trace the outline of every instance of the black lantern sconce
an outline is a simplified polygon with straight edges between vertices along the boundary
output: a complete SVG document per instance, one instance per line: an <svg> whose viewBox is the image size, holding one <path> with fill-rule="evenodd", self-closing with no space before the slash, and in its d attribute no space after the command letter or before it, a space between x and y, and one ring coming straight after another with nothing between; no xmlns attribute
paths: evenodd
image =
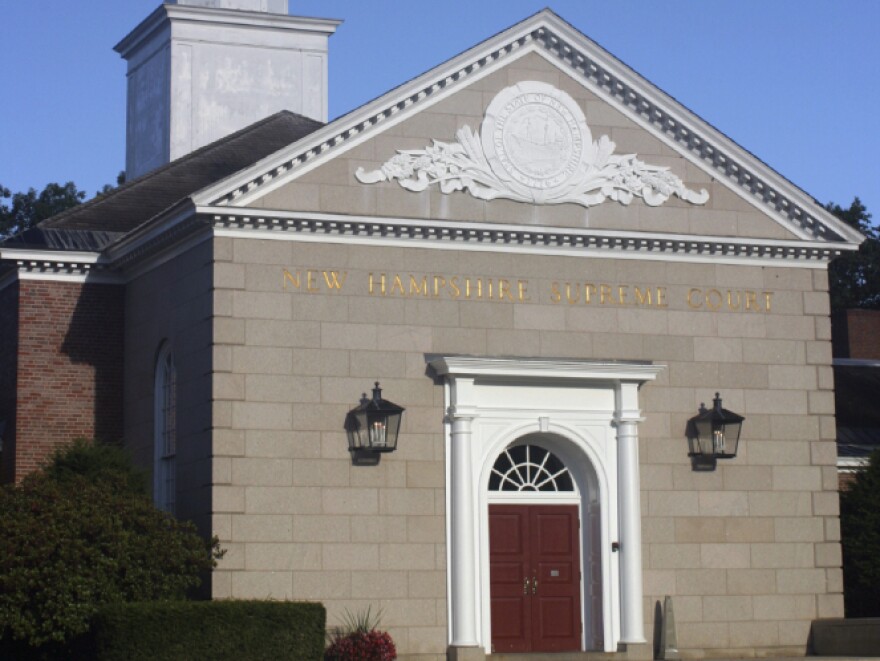
<svg viewBox="0 0 880 661"><path fill-rule="evenodd" d="M688 421L689 455L692 459L694 470L714 470L718 459L727 459L736 457L742 424L745 418L738 414L723 408L720 394L716 392L712 409L706 409L703 403L700 407L699 414Z"/></svg>
<svg viewBox="0 0 880 661"><path fill-rule="evenodd" d="M363 394L360 405L348 412L345 423L345 427L348 439L349 450L352 454L354 462L358 464L377 464L381 453L393 452L396 448L404 408L382 398L378 380L372 392L372 399Z"/></svg>

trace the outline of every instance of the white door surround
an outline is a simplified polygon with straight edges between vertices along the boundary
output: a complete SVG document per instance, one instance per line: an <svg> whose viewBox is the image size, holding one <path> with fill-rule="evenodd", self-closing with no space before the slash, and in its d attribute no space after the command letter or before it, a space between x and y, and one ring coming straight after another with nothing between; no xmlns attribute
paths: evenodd
<svg viewBox="0 0 880 661"><path fill-rule="evenodd" d="M604 651L616 651L618 643L644 643L639 488L638 423L642 420L637 398L641 384L655 379L665 366L642 363L442 356L429 362L435 374L445 379L446 431L449 639L450 647L478 647L491 653L491 636L489 611L488 478L496 458L506 448L527 436L559 456L572 472L580 498L583 542L590 535L585 514L599 510L601 543L592 550L582 543L585 570L590 562L602 563L602 640ZM591 612L584 613L584 648L592 646L590 627ZM612 552L612 542L619 543L619 552ZM591 610L587 599L581 601L587 611ZM491 498L494 503L500 495L496 491Z"/></svg>

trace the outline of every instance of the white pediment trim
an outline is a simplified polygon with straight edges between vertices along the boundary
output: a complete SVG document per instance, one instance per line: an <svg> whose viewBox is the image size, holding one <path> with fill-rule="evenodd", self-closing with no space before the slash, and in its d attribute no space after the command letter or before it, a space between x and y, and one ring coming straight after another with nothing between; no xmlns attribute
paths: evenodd
<svg viewBox="0 0 880 661"><path fill-rule="evenodd" d="M814 199L636 73L549 10L546 9L370 103L334 121L309 136L281 150L246 169L193 195L196 205L243 207L402 120L528 53L537 53L569 74L600 97L804 241L827 241L858 244L865 238L823 208ZM453 136L435 136L447 140Z"/></svg>

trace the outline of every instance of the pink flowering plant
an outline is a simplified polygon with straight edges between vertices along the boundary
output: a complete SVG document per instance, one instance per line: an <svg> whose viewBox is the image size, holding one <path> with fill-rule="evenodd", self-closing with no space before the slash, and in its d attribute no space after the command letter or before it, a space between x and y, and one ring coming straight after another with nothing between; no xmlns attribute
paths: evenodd
<svg viewBox="0 0 880 661"><path fill-rule="evenodd" d="M397 658L395 645L389 633L378 630L381 617L381 610L373 614L369 606L365 611L353 614L346 610L342 625L328 632L328 645L324 657L325 661L392 661Z"/></svg>

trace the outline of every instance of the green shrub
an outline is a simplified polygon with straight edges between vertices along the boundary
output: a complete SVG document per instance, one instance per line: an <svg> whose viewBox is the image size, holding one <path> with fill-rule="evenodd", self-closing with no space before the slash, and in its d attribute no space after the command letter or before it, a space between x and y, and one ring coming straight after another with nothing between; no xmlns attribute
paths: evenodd
<svg viewBox="0 0 880 661"><path fill-rule="evenodd" d="M43 468L43 473L53 480L59 482L65 482L79 476L94 482L105 482L118 491L147 495L147 483L145 473L135 468L132 463L129 455L123 448L113 445L93 442L80 438L68 446L56 451L48 465Z"/></svg>
<svg viewBox="0 0 880 661"><path fill-rule="evenodd" d="M847 617L880 617L880 528L880 451L874 451L867 466L860 471L848 489L841 492L841 531L843 559L845 609Z"/></svg>
<svg viewBox="0 0 880 661"><path fill-rule="evenodd" d="M131 601L180 599L200 582L199 574L212 568L217 552L216 540L211 546L198 536L192 524L179 521L155 508L147 496L133 489L124 470L83 470L96 462L72 460L83 448L74 446L70 455L61 453L47 470L28 476L20 485L0 487L0 637L7 645L21 643L44 650L60 649L88 630L91 619L103 604Z"/></svg>
<svg viewBox="0 0 880 661"><path fill-rule="evenodd" d="M182 659L210 659L214 661L260 661L265 660L314 661L322 658L325 620L325 607L317 603L238 601L216 601L212 602L144 603L118 604L103 608L95 619L95 661L178 661Z"/></svg>

